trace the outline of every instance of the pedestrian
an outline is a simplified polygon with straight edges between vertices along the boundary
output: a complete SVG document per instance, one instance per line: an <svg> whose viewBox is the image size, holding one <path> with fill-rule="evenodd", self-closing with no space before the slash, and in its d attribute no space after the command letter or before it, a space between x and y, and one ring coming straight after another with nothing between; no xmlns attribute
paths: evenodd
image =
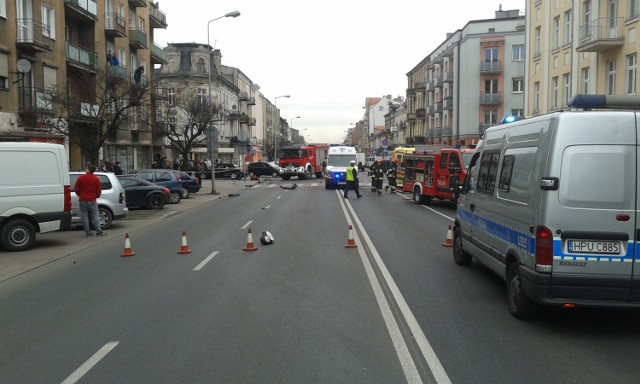
<svg viewBox="0 0 640 384"><path fill-rule="evenodd" d="M326 165L327 167L326 161L326 157L322 162L321 164L322 168L321 172L323 177L326 176Z"/></svg>
<svg viewBox="0 0 640 384"><path fill-rule="evenodd" d="M86 236L101 236L106 234L102 229L100 224L98 208L96 199L101 196L102 188L100 179L94 173L97 169L93 164L88 164L85 169L86 173L78 178L74 186L74 192L79 198L79 203L82 221ZM94 223L95 233L91 231L90 223Z"/></svg>
<svg viewBox="0 0 640 384"><path fill-rule="evenodd" d="M202 182L204 169L202 162L200 160L196 160L193 169L196 174L196 177L198 181L198 185L202 186Z"/></svg>
<svg viewBox="0 0 640 384"><path fill-rule="evenodd" d="M122 168L119 166L120 162L118 161L116 161L112 168L115 175L122 175L123 173Z"/></svg>
<svg viewBox="0 0 640 384"><path fill-rule="evenodd" d="M139 66L134 72L134 81L136 85L140 84L142 74L144 73L144 68L143 66Z"/></svg>
<svg viewBox="0 0 640 384"><path fill-rule="evenodd" d="M382 187L384 176L385 171L382 162L380 158L377 158L371 168L371 192L377 192L379 196L382 194Z"/></svg>
<svg viewBox="0 0 640 384"><path fill-rule="evenodd" d="M348 192L351 188L354 190L358 199L362 197L359 192L359 184L358 171L354 164L356 164L355 160L351 160L349 166L346 171L346 184L344 192L344 198L348 198Z"/></svg>
<svg viewBox="0 0 640 384"><path fill-rule="evenodd" d="M392 194L396 193L397 177L397 164L398 160L394 159L390 164L388 170L387 168L387 173L388 185Z"/></svg>

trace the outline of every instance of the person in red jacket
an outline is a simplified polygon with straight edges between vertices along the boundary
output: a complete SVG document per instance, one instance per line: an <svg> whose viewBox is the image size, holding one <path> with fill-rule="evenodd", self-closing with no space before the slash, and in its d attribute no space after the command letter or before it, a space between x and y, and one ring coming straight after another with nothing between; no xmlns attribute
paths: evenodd
<svg viewBox="0 0 640 384"><path fill-rule="evenodd" d="M102 189L100 179L94 175L96 168L94 165L88 164L85 169L86 174L79 177L78 178L74 186L74 192L79 198L79 203L83 226L86 234L86 236L94 236L94 234L91 230L90 225L90 221L93 222L94 228L96 229L95 236L101 236L106 234L101 228L97 203L96 199L101 196Z"/></svg>

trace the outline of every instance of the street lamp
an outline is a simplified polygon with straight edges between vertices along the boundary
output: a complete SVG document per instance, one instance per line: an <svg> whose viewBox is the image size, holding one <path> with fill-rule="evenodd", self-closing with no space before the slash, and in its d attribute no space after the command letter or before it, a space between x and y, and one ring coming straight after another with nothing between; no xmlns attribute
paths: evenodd
<svg viewBox="0 0 640 384"><path fill-rule="evenodd" d="M221 19L221 18L230 17L234 18L240 16L240 12L236 10L237 11L230 12L222 16L209 20L207 24L207 49L209 50L208 59L208 101L211 106L212 101L211 94L211 62L210 39L210 24L214 21ZM215 144L213 144L211 152L211 162L212 166L211 175L211 194L218 194L215 188ZM213 140L213 133L212 131L209 140Z"/></svg>
<svg viewBox="0 0 640 384"><path fill-rule="evenodd" d="M276 116L278 115L277 103L277 99L280 98L290 98L290 95L282 95L280 96L276 96L274 100L274 105ZM277 157L277 136L274 129L274 162L276 161ZM277 121L278 120L275 124L277 128L277 132L280 133L280 122L278 117Z"/></svg>

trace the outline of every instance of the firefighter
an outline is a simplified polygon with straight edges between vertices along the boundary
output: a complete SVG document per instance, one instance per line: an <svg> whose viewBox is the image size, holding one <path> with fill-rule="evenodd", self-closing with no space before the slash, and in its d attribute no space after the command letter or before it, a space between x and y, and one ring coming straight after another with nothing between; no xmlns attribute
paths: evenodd
<svg viewBox="0 0 640 384"><path fill-rule="evenodd" d="M396 192L397 176L397 164L398 160L394 159L390 164L387 170L388 187L390 188L390 193L393 193L392 194Z"/></svg>
<svg viewBox="0 0 640 384"><path fill-rule="evenodd" d="M385 171L382 162L380 158L376 158L376 160L373 165L371 169L371 181L372 179L371 190L373 192L377 192L380 196L382 193L382 187Z"/></svg>

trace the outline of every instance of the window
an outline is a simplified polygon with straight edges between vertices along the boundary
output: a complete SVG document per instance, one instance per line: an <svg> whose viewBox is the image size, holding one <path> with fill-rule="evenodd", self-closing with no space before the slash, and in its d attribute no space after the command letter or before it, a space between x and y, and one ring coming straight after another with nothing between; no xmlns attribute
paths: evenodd
<svg viewBox="0 0 640 384"><path fill-rule="evenodd" d="M169 105L174 105L176 96L175 88L169 88L168 91L168 101Z"/></svg>
<svg viewBox="0 0 640 384"><path fill-rule="evenodd" d="M505 192L508 192L510 188L510 184L513 168L515 157L511 155L505 155L503 163L499 180L499 189Z"/></svg>
<svg viewBox="0 0 640 384"><path fill-rule="evenodd" d="M616 70L616 62L614 61L610 61L606 63L607 72L606 85L607 93L610 95L615 95Z"/></svg>
<svg viewBox="0 0 640 384"><path fill-rule="evenodd" d="M638 16L638 0L628 0L628 19L630 19ZM3 2L0 0L0 4L1 3Z"/></svg>
<svg viewBox="0 0 640 384"><path fill-rule="evenodd" d="M608 7L608 21L609 25L607 26L610 28L616 28L617 24L617 4L617 0L609 0Z"/></svg>
<svg viewBox="0 0 640 384"><path fill-rule="evenodd" d="M496 178L498 165L500 156L499 153L487 153L485 152L482 157L480 162L478 178L477 185L477 189L479 192L492 193L494 189L495 185Z"/></svg>
<svg viewBox="0 0 640 384"><path fill-rule="evenodd" d="M567 106L571 97L571 79L570 74L564 74L563 77L563 86L564 92L563 90L564 98L564 105Z"/></svg>
<svg viewBox="0 0 640 384"><path fill-rule="evenodd" d="M629 95L636 95L637 66L637 54L633 54L626 56L627 68L627 75L626 81L627 79L626 93Z"/></svg>
<svg viewBox="0 0 640 384"><path fill-rule="evenodd" d="M591 2L592 1L588 0L583 2L583 26L582 33L581 37L587 37L591 36L591 13L592 11L591 6Z"/></svg>
<svg viewBox="0 0 640 384"><path fill-rule="evenodd" d="M487 109L483 111L484 117L484 124L487 125L492 125L497 124L498 118L498 110Z"/></svg>
<svg viewBox="0 0 640 384"><path fill-rule="evenodd" d="M551 95L551 99L552 109L556 109L558 108L559 96L559 86L558 88L559 79L558 77L554 77L552 78Z"/></svg>
<svg viewBox="0 0 640 384"><path fill-rule="evenodd" d="M572 15L571 10L564 12L564 45L569 45L572 41Z"/></svg>
<svg viewBox="0 0 640 384"><path fill-rule="evenodd" d="M199 60L198 58L197 64L196 71L198 75L204 75L205 73L205 66L204 59L200 58Z"/></svg>
<svg viewBox="0 0 640 384"><path fill-rule="evenodd" d="M9 77L8 55L5 53L0 53L0 90L8 90L9 88ZM0 0L1 3L2 0Z"/></svg>
<svg viewBox="0 0 640 384"><path fill-rule="evenodd" d="M6 0L0 0L0 17L5 18L5 20L7 16L6 7Z"/></svg>
<svg viewBox="0 0 640 384"><path fill-rule="evenodd" d="M582 74L582 85L581 92L587 94L585 93L589 93L589 68L583 68L581 72Z"/></svg>
<svg viewBox="0 0 640 384"><path fill-rule="evenodd" d="M511 116L517 116L524 117L524 109L512 109L511 112Z"/></svg>
<svg viewBox="0 0 640 384"><path fill-rule="evenodd" d="M42 5L41 9L42 15L42 20L43 28L42 32L44 36L49 37L54 41L56 37L55 20L55 10L46 5Z"/></svg>
<svg viewBox="0 0 640 384"><path fill-rule="evenodd" d="M558 16L553 19L553 34L552 49L556 49L559 48L560 40L560 16Z"/></svg>
<svg viewBox="0 0 640 384"><path fill-rule="evenodd" d="M490 80L485 80L484 85L484 92L487 93L497 93L499 92L498 85L498 81L497 79L494 79Z"/></svg>
<svg viewBox="0 0 640 384"><path fill-rule="evenodd" d="M540 92L540 85L539 81L534 83L533 108L534 112L539 112L540 108L539 102Z"/></svg>
<svg viewBox="0 0 640 384"><path fill-rule="evenodd" d="M207 89L203 88L197 88L197 99L199 104L206 104L207 100Z"/></svg>
<svg viewBox="0 0 640 384"><path fill-rule="evenodd" d="M485 48L485 56L484 61L487 62L498 62L498 48L496 47L493 47L489 48Z"/></svg>
<svg viewBox="0 0 640 384"><path fill-rule="evenodd" d="M498 182L498 194L503 198L521 203L528 204L531 195L529 191L532 175L531 169L533 169L535 161L536 147L525 147L523 148L512 148L505 151L502 162L500 174Z"/></svg>
<svg viewBox="0 0 640 384"><path fill-rule="evenodd" d="M513 45L512 50L512 60L515 61L524 61L525 59L525 47L522 43L517 45Z"/></svg>
<svg viewBox="0 0 640 384"><path fill-rule="evenodd" d="M516 78L514 78L512 79L513 85L513 93L523 93L524 91L524 79L520 77Z"/></svg>
<svg viewBox="0 0 640 384"><path fill-rule="evenodd" d="M541 27L536 27L535 31L534 40L534 56L537 57L541 55Z"/></svg>

